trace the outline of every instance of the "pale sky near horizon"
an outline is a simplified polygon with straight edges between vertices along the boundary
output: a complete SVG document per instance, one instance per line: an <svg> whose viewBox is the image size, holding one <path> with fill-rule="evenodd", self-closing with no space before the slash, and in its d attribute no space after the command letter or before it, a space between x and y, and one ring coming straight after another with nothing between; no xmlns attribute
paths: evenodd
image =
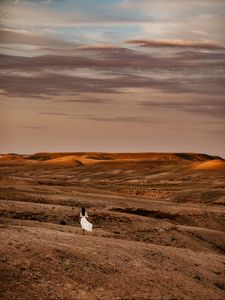
<svg viewBox="0 0 225 300"><path fill-rule="evenodd" d="M200 152L225 157L225 0L35 0L0 0L0 136L0 153L31 153L43 151L55 151L150 152Z"/></svg>

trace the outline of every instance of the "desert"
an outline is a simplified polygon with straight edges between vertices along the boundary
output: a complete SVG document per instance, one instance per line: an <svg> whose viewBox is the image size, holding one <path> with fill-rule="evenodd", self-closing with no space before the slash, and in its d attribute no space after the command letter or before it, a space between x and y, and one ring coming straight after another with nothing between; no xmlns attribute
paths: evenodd
<svg viewBox="0 0 225 300"><path fill-rule="evenodd" d="M72 152L70 153L38 153L30 155L12 154L1 154L0 159L0 178L1 182L0 197L0 233L1 237L0 252L0 297L5 300L58 299L178 299L225 299L225 207L225 162L221 157L192 153L120 153ZM80 208L84 206L88 210L89 220L93 225L93 232L83 235L79 221Z"/></svg>
<svg viewBox="0 0 225 300"><path fill-rule="evenodd" d="M225 0L0 0L0 300L225 300L225 67Z"/></svg>

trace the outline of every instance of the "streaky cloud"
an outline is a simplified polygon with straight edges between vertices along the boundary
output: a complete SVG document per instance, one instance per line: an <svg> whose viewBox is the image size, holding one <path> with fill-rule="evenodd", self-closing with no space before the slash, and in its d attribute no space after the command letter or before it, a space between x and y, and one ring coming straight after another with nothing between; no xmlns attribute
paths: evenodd
<svg viewBox="0 0 225 300"><path fill-rule="evenodd" d="M124 42L127 44L133 44L138 45L142 47L149 47L164 48L164 47L168 48L172 47L173 48L193 48L210 49L208 50L217 49L224 49L224 46L216 41L195 41L175 39L173 40L155 40L135 39L131 39L133 40L128 40Z"/></svg>
<svg viewBox="0 0 225 300"><path fill-rule="evenodd" d="M9 45L10 43L14 48L16 44L25 45L40 46L63 47L69 48L79 46L79 44L74 42L67 41L60 37L56 35L44 33L42 32L37 32L29 30L17 30L9 28L1 28L0 31L0 44L5 44Z"/></svg>

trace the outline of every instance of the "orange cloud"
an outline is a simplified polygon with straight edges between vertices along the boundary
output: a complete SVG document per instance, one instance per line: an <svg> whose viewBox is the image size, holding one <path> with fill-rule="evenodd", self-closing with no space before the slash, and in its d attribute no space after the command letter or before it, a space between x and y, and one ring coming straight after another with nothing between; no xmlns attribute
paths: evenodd
<svg viewBox="0 0 225 300"><path fill-rule="evenodd" d="M135 39L131 39L133 40L128 40L124 43L129 44L135 44L139 45L143 47L170 47L193 48L212 49L225 49L222 45L215 41L198 41L182 40L178 39L166 40L155 40Z"/></svg>

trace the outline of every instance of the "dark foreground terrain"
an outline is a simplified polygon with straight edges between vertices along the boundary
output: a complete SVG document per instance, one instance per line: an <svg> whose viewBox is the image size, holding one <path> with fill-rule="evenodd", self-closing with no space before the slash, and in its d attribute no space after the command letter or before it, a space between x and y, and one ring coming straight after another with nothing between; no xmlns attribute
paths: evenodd
<svg viewBox="0 0 225 300"><path fill-rule="evenodd" d="M12 154L0 155L0 299L8 300L59 299L165 299L169 300L188 299L225 299L225 163L223 159L202 154L147 153L143 154L75 153L40 153L28 156ZM94 232L83 235L79 223L79 212L82 205L88 209L89 219L94 225Z"/></svg>

